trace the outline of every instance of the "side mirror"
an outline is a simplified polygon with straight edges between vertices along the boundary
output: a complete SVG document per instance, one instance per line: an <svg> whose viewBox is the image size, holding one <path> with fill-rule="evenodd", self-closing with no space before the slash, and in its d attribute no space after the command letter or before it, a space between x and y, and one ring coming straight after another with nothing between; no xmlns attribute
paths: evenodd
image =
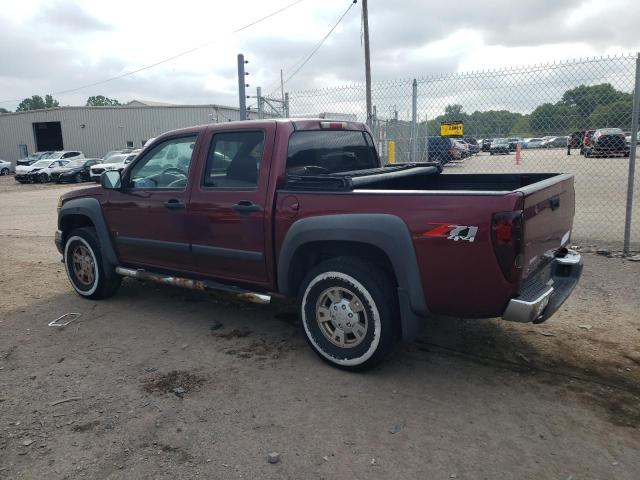
<svg viewBox="0 0 640 480"><path fill-rule="evenodd" d="M117 190L121 188L121 172L113 170L114 171L106 171L101 174L100 181L101 187L110 190Z"/></svg>

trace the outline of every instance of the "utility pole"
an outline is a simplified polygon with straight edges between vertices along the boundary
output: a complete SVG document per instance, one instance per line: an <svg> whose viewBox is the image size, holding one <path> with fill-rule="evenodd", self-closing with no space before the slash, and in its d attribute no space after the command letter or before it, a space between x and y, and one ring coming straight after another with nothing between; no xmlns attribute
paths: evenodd
<svg viewBox="0 0 640 480"><path fill-rule="evenodd" d="M284 70L280 69L281 96L281 99L283 106L285 102L284 93L284 86L283 75L283 71Z"/></svg>
<svg viewBox="0 0 640 480"><path fill-rule="evenodd" d="M365 71L366 93L366 107L367 117L366 121L367 125L371 126L372 120L372 107L371 84L370 52L369 41L368 14L368 0L362 0L362 10L363 32L365 56Z"/></svg>
<svg viewBox="0 0 640 480"><path fill-rule="evenodd" d="M249 85L245 83L245 76L249 74L245 72L245 64L249 62L244 60L244 54L238 54L237 59L238 76L239 98L239 114L240 120L247 120L246 101L246 93L245 88L249 86Z"/></svg>

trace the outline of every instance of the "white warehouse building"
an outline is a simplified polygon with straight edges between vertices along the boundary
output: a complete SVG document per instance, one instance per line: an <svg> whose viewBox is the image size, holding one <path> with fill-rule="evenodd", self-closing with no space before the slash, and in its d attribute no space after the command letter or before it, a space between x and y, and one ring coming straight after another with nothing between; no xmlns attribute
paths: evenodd
<svg viewBox="0 0 640 480"><path fill-rule="evenodd" d="M134 100L127 105L114 107L59 107L48 109L4 114L0 114L0 159L13 162L37 151L58 150L81 150L87 158L93 157L100 158L108 151L123 148L140 148L149 139L173 129L209 123L217 123L239 120L239 108L214 105L178 105L162 104ZM250 117L258 117L255 112Z"/></svg>

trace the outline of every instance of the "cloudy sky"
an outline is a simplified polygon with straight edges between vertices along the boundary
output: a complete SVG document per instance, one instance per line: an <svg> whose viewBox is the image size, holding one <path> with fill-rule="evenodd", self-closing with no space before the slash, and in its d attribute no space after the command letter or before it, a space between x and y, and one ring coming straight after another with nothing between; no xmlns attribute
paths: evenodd
<svg viewBox="0 0 640 480"><path fill-rule="evenodd" d="M212 103L237 105L236 54L243 51L249 61L249 93L254 95L257 84L269 91L277 89L281 67L286 78L350 5L350 0L306 0L253 27L234 34L233 31L288 4L294 0L229 0L164 2L135 0L25 0L15 1L3 0L0 16L0 107L15 109L20 99L36 94L60 92L116 76L204 44L205 48L140 73L73 93L55 95L63 105L83 105L88 96L101 94L124 101L139 99L193 104ZM636 0L463 0L452 2L419 0L369 0L373 79L407 78L582 57L640 51L640 2ZM364 81L360 7L355 5L315 56L285 87L292 91Z"/></svg>

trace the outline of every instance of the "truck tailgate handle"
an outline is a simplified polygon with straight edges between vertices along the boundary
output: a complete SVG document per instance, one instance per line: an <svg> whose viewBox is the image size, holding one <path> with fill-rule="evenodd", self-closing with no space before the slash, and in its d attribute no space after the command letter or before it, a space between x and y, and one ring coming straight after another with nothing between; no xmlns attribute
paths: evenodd
<svg viewBox="0 0 640 480"><path fill-rule="evenodd" d="M166 208L171 209L181 209L185 208L185 205L181 200L173 198L175 199L170 199L165 202L164 204Z"/></svg>
<svg viewBox="0 0 640 480"><path fill-rule="evenodd" d="M236 212L241 213L248 213L260 211L261 207L247 200L242 200L237 203L232 207Z"/></svg>
<svg viewBox="0 0 640 480"><path fill-rule="evenodd" d="M558 196L556 196L549 199L549 204L551 209L554 210L558 209L560 206L560 197Z"/></svg>

